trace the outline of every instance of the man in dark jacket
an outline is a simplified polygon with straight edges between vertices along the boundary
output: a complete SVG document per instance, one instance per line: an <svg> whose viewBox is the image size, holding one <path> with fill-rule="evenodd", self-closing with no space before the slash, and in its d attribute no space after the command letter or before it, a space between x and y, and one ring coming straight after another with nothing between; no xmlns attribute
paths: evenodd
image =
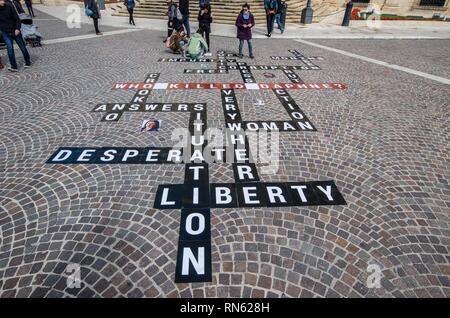
<svg viewBox="0 0 450 318"><path fill-rule="evenodd" d="M189 9L189 0L179 0L179 9L181 13L183 18L182 23L185 29L187 36L190 37L190 33L189 14L190 14Z"/></svg>
<svg viewBox="0 0 450 318"><path fill-rule="evenodd" d="M17 63L15 57L14 49L13 44L13 40L17 43L24 57L25 61L25 67L31 66L30 56L26 48L25 43L22 36L20 32L21 27L21 23L18 15L15 9L12 4L6 2L6 0L0 0L0 31L7 48L8 55L10 63L10 67L7 69L13 72L18 72Z"/></svg>

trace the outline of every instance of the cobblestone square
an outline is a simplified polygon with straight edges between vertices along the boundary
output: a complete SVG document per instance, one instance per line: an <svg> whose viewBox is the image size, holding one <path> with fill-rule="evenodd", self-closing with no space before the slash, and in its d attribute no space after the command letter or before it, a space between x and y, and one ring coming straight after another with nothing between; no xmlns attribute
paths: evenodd
<svg viewBox="0 0 450 318"><path fill-rule="evenodd" d="M222 60L228 72L210 74L184 73L185 69L198 70L219 69L221 52L237 53L237 40L233 37L211 36L211 57L202 62L171 62L160 60L180 58L163 48L164 32L134 29L125 32L71 41L70 37L93 33L91 24L68 32L64 22L39 12L36 21L47 40L59 40L30 50L33 66L25 69L18 51L19 73L0 72L0 297L370 297L450 297L450 230L449 145L450 85L321 48L327 46L417 70L441 78L449 78L450 40L308 40L312 45L290 39L254 39L255 59L230 56ZM178 128L188 129L201 118L206 127L224 129L229 123L227 103L238 105L240 123L251 130L254 125L280 125L277 173L265 174L264 164L256 163L258 181L238 179L240 168L227 162L208 163L206 181L200 184L200 200L221 185L236 194L233 203L220 207L217 198L206 198L203 210L208 232L205 269L212 277L201 276L201 281L180 281L175 274L181 272L180 250L193 243L181 235L190 205L195 206L195 196L186 201L187 184L195 188L195 179L188 176L192 162L145 164L149 149L173 148L172 133ZM131 106L142 89L116 89L119 83L143 85L148 78L151 86L144 100L155 105L153 109L134 111ZM113 163L101 162L106 153L93 154L97 162L76 161L85 149L118 151ZM162 121L159 132L141 132L142 121L152 118ZM253 187L263 203L251 206L246 186ZM60 149L70 149L74 158L52 162ZM291 79L285 69L251 68L255 66L284 66L298 75ZM180 185L178 197L164 191L166 185ZM114 111L115 104L125 104L128 110ZM120 113L119 118L107 121L106 114ZM244 83L247 66L253 81ZM295 192L291 187L301 185L306 192ZM174 200L180 205L154 205ZM104 27L105 33L125 28ZM278 55L299 59L277 60ZM233 101L226 98L229 90L233 91ZM7 59L5 51L0 51L3 62ZM298 124L293 130L285 123ZM295 69L299 64L310 69ZM200 86L183 87L187 83Z"/></svg>

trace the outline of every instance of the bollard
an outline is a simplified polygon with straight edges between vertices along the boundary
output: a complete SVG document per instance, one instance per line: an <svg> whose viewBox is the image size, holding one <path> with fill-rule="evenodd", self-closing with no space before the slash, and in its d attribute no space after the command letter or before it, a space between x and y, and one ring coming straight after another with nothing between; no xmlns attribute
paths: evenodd
<svg viewBox="0 0 450 318"><path fill-rule="evenodd" d="M308 0L307 2L307 6L302 10L301 17L301 23L304 24L311 24L313 19L313 10L311 6L311 0Z"/></svg>
<svg viewBox="0 0 450 318"><path fill-rule="evenodd" d="M348 1L350 2L347 2L346 8L343 21L342 24L342 26L349 26L350 19L353 6L353 4L352 0Z"/></svg>

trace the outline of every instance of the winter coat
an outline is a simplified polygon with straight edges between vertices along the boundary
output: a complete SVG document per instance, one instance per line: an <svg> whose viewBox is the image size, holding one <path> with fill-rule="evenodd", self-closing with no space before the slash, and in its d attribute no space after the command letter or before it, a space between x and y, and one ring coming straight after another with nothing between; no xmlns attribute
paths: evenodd
<svg viewBox="0 0 450 318"><path fill-rule="evenodd" d="M241 12L238 17L235 24L237 27L237 38L241 40L248 40L252 39L252 33L251 29L255 24L254 16L250 13L249 19L245 20L243 16L243 12ZM243 25L246 24L251 24L251 28L244 28Z"/></svg>
<svg viewBox="0 0 450 318"><path fill-rule="evenodd" d="M189 41L188 46L188 53L192 56L198 55L203 47L204 51L208 51L208 46L206 42L203 37L198 33L194 33L196 34L193 34Z"/></svg>
<svg viewBox="0 0 450 318"><path fill-rule="evenodd" d="M202 14L202 9L199 10L198 19L200 28L205 30L209 30L211 26L213 19L211 15L211 9L209 5L209 9L207 13Z"/></svg>
<svg viewBox="0 0 450 318"><path fill-rule="evenodd" d="M183 50L182 49L182 47L180 45L180 41L183 41L187 43L187 41L188 41L186 37L182 36L180 32L174 32L168 41L169 41L169 48L173 51L175 52Z"/></svg>

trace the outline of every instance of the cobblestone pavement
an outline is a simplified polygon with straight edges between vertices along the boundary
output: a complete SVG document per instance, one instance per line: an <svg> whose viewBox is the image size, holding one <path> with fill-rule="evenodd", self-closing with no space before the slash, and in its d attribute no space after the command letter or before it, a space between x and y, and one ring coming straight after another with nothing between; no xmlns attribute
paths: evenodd
<svg viewBox="0 0 450 318"><path fill-rule="evenodd" d="M315 63L322 69L296 72L307 83L339 82L348 85L347 90L288 90L318 131L282 133L280 139L280 166L277 175L259 175L266 182L334 180L348 204L339 206L211 209L212 282L175 284L174 280L180 222L180 210L156 210L153 205L158 184L183 184L184 170L178 165L52 165L44 163L60 147L129 147L170 146L171 131L177 127L187 127L188 118L181 113L151 113L162 121L161 131L153 135L140 133L139 128L145 116L141 113L126 113L116 123L100 122L103 114L90 111L99 103L128 102L136 91L110 90L117 82L141 82L148 73L162 73L158 82L243 82L238 71L212 75L183 74L183 68L202 68L199 64L158 63L160 57L174 57L162 48L163 32L140 31L131 33L56 44L30 49L34 65L29 69L23 69L18 55L20 73L0 72L0 297L301 297L450 297L450 291L449 108L450 86L295 42L280 40L255 40L256 60L243 59L252 65L296 65L296 61L272 61L270 55L289 55L287 49L296 49L308 56L321 56L325 59ZM224 127L220 93L216 90L154 90L149 98L153 102L207 102L209 127ZM251 91L235 91L244 120L289 119L270 90ZM374 58L383 59L388 55L387 49L391 44L409 56L415 53L417 41L346 42L345 47L357 48L362 55L370 49ZM450 46L450 41L435 41L431 47L421 41L421 55L440 76L448 76L449 68L439 60ZM209 164L210 182L233 183L233 172L230 164ZM236 39L212 37L212 51L237 49ZM288 82L282 71L276 70L273 78L265 78L262 71L253 71L257 82ZM366 283L372 274L369 265L378 265L382 272L381 285L375 288ZM68 289L67 278L77 264L81 269L81 286ZM40 21L42 33L61 32L64 22ZM374 50L377 42L384 49ZM254 104L264 100L264 106ZM330 46L345 42L334 41Z"/></svg>

